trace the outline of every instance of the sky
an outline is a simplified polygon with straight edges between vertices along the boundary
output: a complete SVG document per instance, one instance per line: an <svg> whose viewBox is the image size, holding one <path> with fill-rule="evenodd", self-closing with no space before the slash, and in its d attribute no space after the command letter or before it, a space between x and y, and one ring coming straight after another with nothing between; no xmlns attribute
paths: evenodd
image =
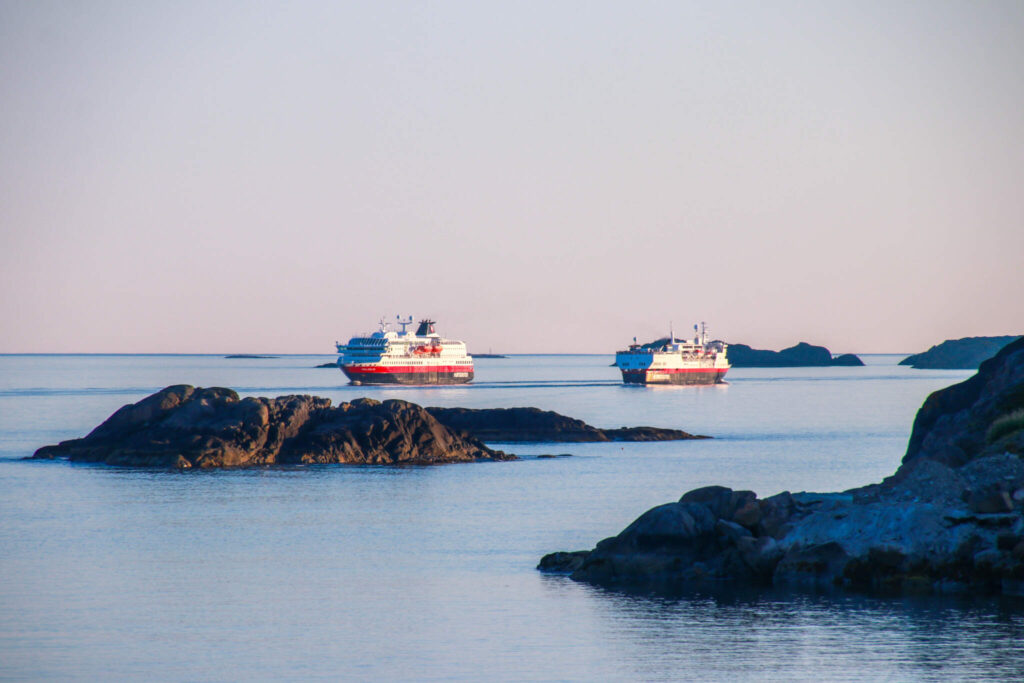
<svg viewBox="0 0 1024 683"><path fill-rule="evenodd" d="M438 319L438 331L480 352L607 352L706 320L712 337L775 350L804 340L841 352L917 352L950 337L1024 333L1024 3L1020 2L391 2L60 2L0 0L0 352L332 353L334 341L375 329L378 318L400 314Z"/></svg>

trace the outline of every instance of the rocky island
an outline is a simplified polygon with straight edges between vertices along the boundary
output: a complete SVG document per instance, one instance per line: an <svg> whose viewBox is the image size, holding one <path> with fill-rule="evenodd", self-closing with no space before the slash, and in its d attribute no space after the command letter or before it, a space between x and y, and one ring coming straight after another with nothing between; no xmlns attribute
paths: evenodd
<svg viewBox="0 0 1024 683"><path fill-rule="evenodd" d="M561 442L660 441L711 438L707 436L695 435L680 430L649 427L625 427L613 429L602 429L594 427L581 420L565 416L556 412L527 407L488 409L444 408L431 407L427 409L436 419L450 428L465 432L480 440L496 442Z"/></svg>
<svg viewBox="0 0 1024 683"><path fill-rule="evenodd" d="M970 337L953 340L947 340L921 353L912 355L900 361L900 365L910 366L916 369L977 369L982 362L994 356L1004 347L1020 337L1011 335L994 337Z"/></svg>
<svg viewBox="0 0 1024 683"><path fill-rule="evenodd" d="M734 368L749 367L818 367L841 366L864 366L863 360L853 354L844 354L834 357L827 347L813 345L800 341L797 345L777 351L754 349L744 344L728 344L727 355L730 363Z"/></svg>
<svg viewBox="0 0 1024 683"><path fill-rule="evenodd" d="M333 406L329 399L305 395L241 399L234 390L219 387L202 388L176 384L121 408L86 436L38 449L32 457L38 459L66 458L77 461L136 467L207 468L261 466L280 464L434 464L488 460L515 460L516 456L486 447L482 440L528 442L655 441L702 438L679 430L637 427L603 430L558 413L531 408L490 409L428 408L400 400L379 401L363 398Z"/></svg>
<svg viewBox="0 0 1024 683"><path fill-rule="evenodd" d="M136 403L124 406L85 437L38 449L32 458L66 458L70 460L136 467L209 468L296 464L342 463L359 464L433 464L490 460L513 460L515 456L491 449L473 437L450 430L419 405L399 400L378 401L364 398L332 407L330 399L304 395L242 399L231 389L178 385L165 388Z"/></svg>
<svg viewBox="0 0 1024 683"><path fill-rule="evenodd" d="M969 380L931 394L917 414L905 456L897 472L880 483L840 493L780 493L761 500L755 493L714 486L689 491L678 500L648 510L618 535L599 542L593 550L547 554L540 562L539 569L569 573L574 580L615 587L673 590L692 585L807 586L893 592L987 592L1024 595L1024 399L1024 342L1023 338L1003 348Z"/></svg>

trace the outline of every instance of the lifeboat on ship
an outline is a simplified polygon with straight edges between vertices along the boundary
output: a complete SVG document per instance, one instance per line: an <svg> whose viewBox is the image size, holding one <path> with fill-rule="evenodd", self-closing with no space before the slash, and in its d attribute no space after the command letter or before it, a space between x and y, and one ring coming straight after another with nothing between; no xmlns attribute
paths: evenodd
<svg viewBox="0 0 1024 683"><path fill-rule="evenodd" d="M422 345L411 348L411 350L414 355L440 355L442 348L436 345Z"/></svg>

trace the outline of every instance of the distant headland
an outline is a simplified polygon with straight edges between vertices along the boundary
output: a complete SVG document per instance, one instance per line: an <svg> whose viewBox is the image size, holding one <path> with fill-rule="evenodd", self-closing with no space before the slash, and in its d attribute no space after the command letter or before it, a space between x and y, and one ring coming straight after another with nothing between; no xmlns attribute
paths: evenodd
<svg viewBox="0 0 1024 683"><path fill-rule="evenodd" d="M970 337L945 341L932 347L924 352L912 355L899 362L900 365L910 366L916 369L977 369L981 363L997 354L1000 350L1020 337L1020 335L981 337Z"/></svg>

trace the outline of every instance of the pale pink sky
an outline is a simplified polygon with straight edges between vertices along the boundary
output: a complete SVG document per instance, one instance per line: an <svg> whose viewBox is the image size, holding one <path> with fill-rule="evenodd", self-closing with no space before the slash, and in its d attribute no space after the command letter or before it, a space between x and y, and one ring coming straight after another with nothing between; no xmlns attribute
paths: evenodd
<svg viewBox="0 0 1024 683"><path fill-rule="evenodd" d="M380 315L432 315L443 334L465 340L471 349L516 352L604 352L705 319L716 337L774 349L806 339L840 352L918 351L949 337L1024 333L1024 2L846 2L265 3L0 2L0 352L332 352L334 340L372 329Z"/></svg>

